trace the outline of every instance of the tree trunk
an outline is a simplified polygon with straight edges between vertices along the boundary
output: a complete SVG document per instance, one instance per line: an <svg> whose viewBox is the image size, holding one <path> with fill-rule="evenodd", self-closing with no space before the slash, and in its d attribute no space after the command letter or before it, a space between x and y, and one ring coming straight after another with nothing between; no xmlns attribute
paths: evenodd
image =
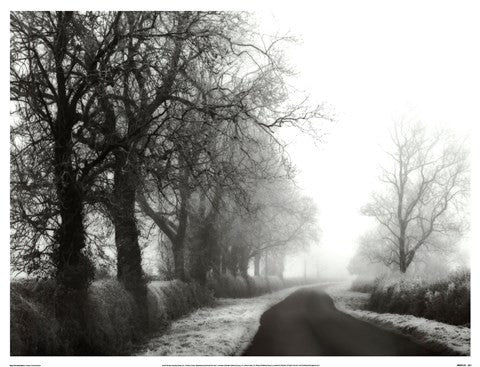
<svg viewBox="0 0 480 367"><path fill-rule="evenodd" d="M55 71L57 82L57 116L53 133L55 141L54 151L55 167L55 180L60 212L61 223L57 235L58 246L55 256L55 260L57 268L57 280L59 284L72 289L86 289L93 273L90 263L82 252L85 245L85 238L83 222L83 189L77 180L75 171L72 164L73 152L72 131L75 124L75 108L70 106L66 90L67 83L63 67L66 46L68 42L68 34L67 29L73 15L73 12L58 12L58 28L55 37L55 43L57 48L55 52Z"/></svg>
<svg viewBox="0 0 480 367"><path fill-rule="evenodd" d="M304 281L308 280L307 279L307 259L305 256L304 261Z"/></svg>
<svg viewBox="0 0 480 367"><path fill-rule="evenodd" d="M283 280L284 266L284 256L283 254L278 257L277 276L278 274L279 278Z"/></svg>
<svg viewBox="0 0 480 367"><path fill-rule="evenodd" d="M218 240L218 234L216 228L217 216L222 193L221 187L217 187L212 201L212 205L208 213L206 210L206 196L203 192L200 197L199 209L196 216L197 226L197 241L194 242L193 277L202 284L206 284L207 274L212 268L215 275L220 274L221 252Z"/></svg>
<svg viewBox="0 0 480 367"><path fill-rule="evenodd" d="M199 228L196 234L196 240L193 245L192 260L192 272L193 278L197 280L201 284L206 284L207 274L210 269L213 269L215 275L218 275L220 271L220 253L217 241L217 235L213 224L207 217L207 222Z"/></svg>
<svg viewBox="0 0 480 367"><path fill-rule="evenodd" d="M146 305L146 287L141 262L141 252L138 240L138 230L135 215L136 175L131 157L125 150L116 150L115 155L114 200L112 214L115 231L115 239L117 251L117 278L134 297L138 307L141 322L145 324L147 320Z"/></svg>
<svg viewBox="0 0 480 367"><path fill-rule="evenodd" d="M53 131L54 139L54 170L56 190L60 215L60 225L55 237L58 245L53 255L53 259L56 266L56 278L58 285L55 296L57 306L55 312L61 326L60 339L69 338L71 342L70 349L79 354L89 354L87 339L84 332L86 323L85 304L89 283L93 277L93 265L83 251L85 244L85 235L83 221L84 192L76 177L76 173L73 167L73 152L72 131L75 124L75 107L70 106L66 91L67 82L63 68L63 62L67 42L67 29L73 13L69 12L64 13L58 12L58 27L54 42L56 46L55 57L55 69L57 88L57 115ZM70 332L77 337L72 341Z"/></svg>
<svg viewBox="0 0 480 367"><path fill-rule="evenodd" d="M185 250L183 244L183 242L177 242L173 244L173 248L174 266L175 278L184 281L186 280L185 265Z"/></svg>
<svg viewBox="0 0 480 367"><path fill-rule="evenodd" d="M236 276L238 271L238 265L239 261L237 248L236 246L232 246L228 254L227 263L227 269L230 271L231 275Z"/></svg>
<svg viewBox="0 0 480 367"><path fill-rule="evenodd" d="M222 252L221 259L221 274L225 275L227 271L227 254L225 248Z"/></svg>
<svg viewBox="0 0 480 367"><path fill-rule="evenodd" d="M77 290L86 289L93 275L93 268L89 260L82 252L85 246L85 237L83 221L83 194L80 185L76 182L70 160L69 150L65 145L71 144L63 142L56 145L55 153L56 167L55 171L57 192L60 210L60 226L57 235L58 247L55 254L55 261L57 269L57 280L60 285Z"/></svg>
<svg viewBox="0 0 480 367"><path fill-rule="evenodd" d="M55 151L55 172L56 188L60 212L60 226L56 235L58 246L54 254L54 260L56 267L56 278L58 285L55 296L57 305L55 312L61 326L60 338L69 338L70 342L69 348L77 354L84 355L89 353L87 338L83 331L86 324L85 302L89 283L93 277L93 266L88 258L83 252L85 245L85 237L83 221L83 193L80 185L76 182L71 163L71 141L64 138L56 142ZM72 332L76 339L70 338L68 334Z"/></svg>
<svg viewBox="0 0 480 367"><path fill-rule="evenodd" d="M238 251L239 254L238 259L238 267L240 275L246 279L248 278L249 257L246 250L244 248L240 247Z"/></svg>
<svg viewBox="0 0 480 367"><path fill-rule="evenodd" d="M270 271L269 260L268 252L267 251L264 255L264 263L265 261L264 268L265 276L268 276Z"/></svg>
<svg viewBox="0 0 480 367"><path fill-rule="evenodd" d="M189 201L191 193L188 181L189 177L187 168L182 175L183 178L180 184L180 200L181 200L178 220L179 222L174 242L175 271L177 278L183 281L186 281L185 266L185 241L188 222L188 215Z"/></svg>
<svg viewBox="0 0 480 367"><path fill-rule="evenodd" d="M152 219L163 233L167 236L171 243L174 263L174 272L175 278L182 280L186 280L185 263L185 243L188 217L187 202L189 196L185 196L185 194L181 194L181 205L178 226L175 228L163 214L155 212L148 203L142 192L139 192L137 196L138 202L144 213Z"/></svg>
<svg viewBox="0 0 480 367"><path fill-rule="evenodd" d="M400 238L399 241L399 269L401 273L405 273L407 269L407 265L405 247L405 242L403 238Z"/></svg>
<svg viewBox="0 0 480 367"><path fill-rule="evenodd" d="M256 276L260 276L260 267L261 255L262 254L258 253L254 256L254 275Z"/></svg>
<svg viewBox="0 0 480 367"><path fill-rule="evenodd" d="M221 251L218 244L217 245L217 251L213 254L212 267L213 274L216 276L220 275L221 271L221 263L222 265L221 256Z"/></svg>
<svg viewBox="0 0 480 367"><path fill-rule="evenodd" d="M198 242L193 246L195 247L192 256L191 264L192 263L191 269L190 276L202 285L205 285L207 281L207 274L209 269L208 264L208 260L204 257L207 257L202 253L204 252L202 247L200 241L196 241Z"/></svg>

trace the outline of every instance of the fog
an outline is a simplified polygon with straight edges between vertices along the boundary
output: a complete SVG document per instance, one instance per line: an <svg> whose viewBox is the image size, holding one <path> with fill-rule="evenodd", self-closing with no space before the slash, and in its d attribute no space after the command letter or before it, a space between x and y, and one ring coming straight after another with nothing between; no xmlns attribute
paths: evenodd
<svg viewBox="0 0 480 367"><path fill-rule="evenodd" d="M385 157L384 150L392 120L405 115L418 118L430 126L441 126L455 131L459 136L469 136L479 118L471 88L478 82L478 53L471 45L475 44L474 20L471 14L465 14L461 7L451 7L437 3L434 10L426 4L408 2L388 7L381 2L369 1L356 4L349 3L348 11L342 2L323 2L314 9L283 10L262 13L258 19L265 29L280 29L303 40L289 50L289 57L298 72L297 83L318 102L326 102L335 110L336 121L322 126L326 133L323 144L315 144L307 137L290 136L289 152L299 171L298 181L307 194L312 197L320 209L319 225L322 232L321 242L310 254L311 269L320 264L322 274L328 276L348 276L346 267L357 245L358 238L371 224L371 220L361 215L359 209L366 203L374 185L378 182L378 166ZM302 274L304 270L304 255L286 265L287 274ZM468 251L468 240L461 245Z"/></svg>

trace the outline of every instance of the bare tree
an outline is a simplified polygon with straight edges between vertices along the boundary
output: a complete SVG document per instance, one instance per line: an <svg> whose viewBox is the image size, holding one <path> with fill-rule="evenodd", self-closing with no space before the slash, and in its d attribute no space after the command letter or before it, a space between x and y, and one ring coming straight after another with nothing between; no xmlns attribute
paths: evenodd
<svg viewBox="0 0 480 367"><path fill-rule="evenodd" d="M370 240L366 250L372 261L380 261L389 266L395 266L403 273L407 271L419 250L430 251L441 246L443 237L462 232L463 227L461 215L465 198L469 191L468 160L467 151L452 135L445 131L436 131L430 132L424 124L404 119L395 124L391 132L392 149L387 152L390 164L381 170L380 180L384 186L384 190L373 194L370 203L363 208L363 213L374 218L379 226L375 240Z"/></svg>
<svg viewBox="0 0 480 367"><path fill-rule="evenodd" d="M10 88L15 120L12 131L12 210L13 240L19 240L15 245L22 262L33 266L22 267L29 272L37 271L42 263L47 263L58 282L56 316L63 322L62 329L66 334L72 324L84 325L85 319L85 304L87 288L93 276L93 265L86 248L85 213L85 198L108 152L97 153L88 149L75 138L76 133L82 130L87 122L85 106L95 99L95 87L104 76L99 73L98 67L108 59L118 43L118 38L112 34L118 20L113 13L80 13L60 12L12 12L11 17L11 39ZM84 335L79 335L76 341L80 349L87 348ZM26 232L27 238L21 238Z"/></svg>

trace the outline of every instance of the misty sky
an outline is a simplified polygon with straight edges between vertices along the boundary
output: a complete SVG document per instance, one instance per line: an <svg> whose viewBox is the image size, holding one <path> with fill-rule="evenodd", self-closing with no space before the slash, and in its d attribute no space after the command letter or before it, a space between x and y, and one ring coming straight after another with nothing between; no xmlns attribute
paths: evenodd
<svg viewBox="0 0 480 367"><path fill-rule="evenodd" d="M359 208L367 202L377 177L377 167L382 155L381 145L386 143L388 126L394 118L406 113L420 118L430 124L445 125L465 135L471 134L473 124L480 121L477 107L479 82L478 21L471 10L460 6L454 8L437 3L433 6L417 3L368 2L349 3L329 1L310 9L303 8L263 12L259 17L265 30L280 29L301 37L304 41L289 52L290 60L300 74L297 83L316 100L329 102L336 110L337 122L326 126L329 133L324 144L318 149L304 138L289 147L290 153L300 171L299 180L304 189L317 203L321 212L322 243L316 251L323 273L330 275L337 271L343 274L355 247L357 239L370 221L359 214ZM286 271L292 274L301 272L302 264L290 264Z"/></svg>

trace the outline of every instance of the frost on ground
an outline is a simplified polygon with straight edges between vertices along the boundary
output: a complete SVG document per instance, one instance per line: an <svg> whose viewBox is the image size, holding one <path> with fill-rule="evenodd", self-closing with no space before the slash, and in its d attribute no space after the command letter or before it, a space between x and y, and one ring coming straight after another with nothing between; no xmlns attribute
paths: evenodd
<svg viewBox="0 0 480 367"><path fill-rule="evenodd" d="M445 352L454 355L470 355L470 328L461 326L455 326L428 319L407 315L371 312L362 309L368 300L369 295L364 293L349 291L349 284L342 284L330 286L327 291L334 301L337 309L350 315L385 328L393 329L425 345L429 346L433 349Z"/></svg>
<svg viewBox="0 0 480 367"><path fill-rule="evenodd" d="M203 308L185 317L173 322L167 331L160 335L154 336L140 348L138 355L153 356L167 355L172 356L203 356L240 355L253 338L258 328L261 315L269 308L285 298L300 287L295 287L254 298L236 299L219 299L214 307ZM390 314L386 313L382 314L363 310L370 294L348 291L349 284L344 283L332 285L326 285L326 292L333 298L335 305L339 310L352 316L382 327L394 330L445 354L460 355L470 355L470 328L450 325L409 315Z"/></svg>
<svg viewBox="0 0 480 367"><path fill-rule="evenodd" d="M254 298L234 299L219 299L214 307L203 308L181 319L174 321L166 332L149 340L137 355L160 356L164 355L175 356L202 356L239 355L248 345L253 338L258 328L261 315L274 304L278 303L300 287L293 287L273 293Z"/></svg>

